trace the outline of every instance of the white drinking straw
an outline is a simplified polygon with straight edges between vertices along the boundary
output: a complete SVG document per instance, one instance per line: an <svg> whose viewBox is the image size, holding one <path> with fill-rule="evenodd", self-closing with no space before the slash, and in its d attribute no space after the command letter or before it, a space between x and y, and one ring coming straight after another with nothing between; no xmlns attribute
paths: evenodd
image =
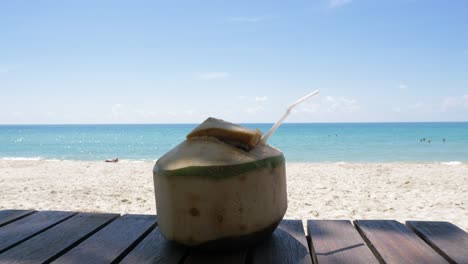
<svg viewBox="0 0 468 264"><path fill-rule="evenodd" d="M265 134L261 140L262 145L263 144L267 144L266 143L269 138L277 129L287 117L290 113L292 109L293 108L307 99L318 94L320 90L316 90L312 92L301 98L294 103L290 105L287 109L285 113L278 122L276 122L268 132L266 135Z"/></svg>

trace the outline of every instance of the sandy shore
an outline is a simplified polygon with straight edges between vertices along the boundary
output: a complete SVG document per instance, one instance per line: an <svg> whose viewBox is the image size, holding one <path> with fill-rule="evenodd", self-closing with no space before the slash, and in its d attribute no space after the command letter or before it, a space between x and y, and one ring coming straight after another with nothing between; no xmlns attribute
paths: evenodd
<svg viewBox="0 0 468 264"><path fill-rule="evenodd" d="M449 221L468 231L468 164L426 163L422 164L404 163L287 163L289 207L285 218L314 219L394 219L401 221L410 220L436 220ZM83 211L152 214L156 212L155 206L152 175L153 162L121 162L117 163L62 161L26 161L0 160L0 209L72 210Z"/></svg>

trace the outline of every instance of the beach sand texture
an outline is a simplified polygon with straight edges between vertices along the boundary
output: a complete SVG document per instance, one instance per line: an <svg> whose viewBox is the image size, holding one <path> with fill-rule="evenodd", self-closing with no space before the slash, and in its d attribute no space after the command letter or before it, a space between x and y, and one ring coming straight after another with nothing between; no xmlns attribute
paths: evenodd
<svg viewBox="0 0 468 264"><path fill-rule="evenodd" d="M288 208L285 218L306 219L395 219L400 221L413 220L428 220L449 221L468 231L468 164L434 163L287 163L288 194ZM77 161L25 160L0 160L0 209L72 210L77 211L156 214L152 174L153 162L125 162L113 163Z"/></svg>

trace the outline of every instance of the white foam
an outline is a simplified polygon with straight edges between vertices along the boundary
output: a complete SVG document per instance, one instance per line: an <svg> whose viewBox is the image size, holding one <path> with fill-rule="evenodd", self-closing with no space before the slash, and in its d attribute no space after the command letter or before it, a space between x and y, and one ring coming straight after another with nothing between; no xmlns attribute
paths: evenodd
<svg viewBox="0 0 468 264"><path fill-rule="evenodd" d="M460 161L449 161L447 162L441 162L440 164L451 166L461 165L463 163Z"/></svg>
<svg viewBox="0 0 468 264"><path fill-rule="evenodd" d="M119 162L126 163L142 163L150 161L151 161L153 160L137 159L121 159L123 160L119 160Z"/></svg>
<svg viewBox="0 0 468 264"><path fill-rule="evenodd" d="M4 160L17 161L34 161L43 160L43 158L41 157L2 157L4 158L0 158L0 159Z"/></svg>
<svg viewBox="0 0 468 264"><path fill-rule="evenodd" d="M24 139L25 138L21 137L19 138L15 140L14 139L14 143L20 143L24 141Z"/></svg>

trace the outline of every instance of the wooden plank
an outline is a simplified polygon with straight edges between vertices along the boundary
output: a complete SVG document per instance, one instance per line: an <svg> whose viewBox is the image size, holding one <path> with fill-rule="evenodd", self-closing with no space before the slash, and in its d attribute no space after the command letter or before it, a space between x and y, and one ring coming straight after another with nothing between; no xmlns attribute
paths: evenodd
<svg viewBox="0 0 468 264"><path fill-rule="evenodd" d="M444 257L451 263L460 263L468 264L468 233L454 225L448 222L428 221L407 221L406 224L411 229L435 250Z"/></svg>
<svg viewBox="0 0 468 264"><path fill-rule="evenodd" d="M30 238L40 232L70 217L76 213L71 212L51 211L42 211L33 214L27 217L20 219L5 226L0 229L0 253L1 253L18 244Z"/></svg>
<svg viewBox="0 0 468 264"><path fill-rule="evenodd" d="M36 211L33 210L4 210L0 211L0 227L10 223L21 218L29 215Z"/></svg>
<svg viewBox="0 0 468 264"><path fill-rule="evenodd" d="M139 264L162 263L174 264L179 263L187 252L187 248L168 242L162 235L158 227L156 227L153 231L140 242L120 263L129 264Z"/></svg>
<svg viewBox="0 0 468 264"><path fill-rule="evenodd" d="M312 261L302 223L300 220L283 220L274 232L271 237L253 248L252 253L252 263L296 263L312 263Z"/></svg>
<svg viewBox="0 0 468 264"><path fill-rule="evenodd" d="M308 234L311 241L311 250L314 263L366 263L370 264L379 262L373 254L357 231L349 220L309 220L307 223Z"/></svg>
<svg viewBox="0 0 468 264"><path fill-rule="evenodd" d="M110 263L117 262L131 250L145 235L149 233L156 222L156 217L153 215L124 215L103 228L89 238L78 245L51 263L86 263L90 264L97 263Z"/></svg>
<svg viewBox="0 0 468 264"><path fill-rule="evenodd" d="M447 263L447 261L436 252L406 226L394 220L359 220L355 222L356 227L377 258L383 262L388 263L396 263L400 264L409 263Z"/></svg>
<svg viewBox="0 0 468 264"><path fill-rule="evenodd" d="M0 255L0 263L4 264L15 263L41 263L49 261L68 249L74 246L85 239L96 230L119 216L116 214L104 214L82 213L72 217L20 244Z"/></svg>
<svg viewBox="0 0 468 264"><path fill-rule="evenodd" d="M236 250L238 251L226 252L220 252L198 251L191 251L184 263L185 264L216 264L220 263L227 264L241 264L246 263L247 255L247 250Z"/></svg>

